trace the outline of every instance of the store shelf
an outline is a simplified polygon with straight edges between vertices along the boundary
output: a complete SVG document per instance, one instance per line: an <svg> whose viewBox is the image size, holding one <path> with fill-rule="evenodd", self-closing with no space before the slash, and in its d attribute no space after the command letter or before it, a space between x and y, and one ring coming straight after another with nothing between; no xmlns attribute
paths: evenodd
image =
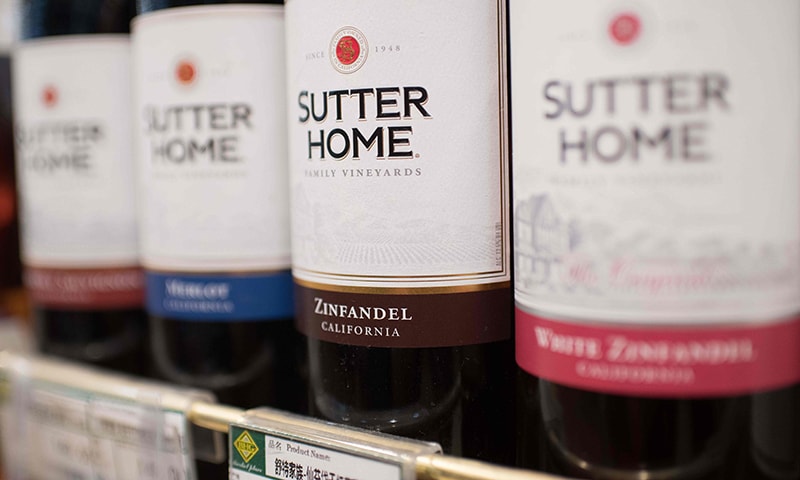
<svg viewBox="0 0 800 480"><path fill-rule="evenodd" d="M57 422L70 422L70 412L85 412L86 439L73 431L70 438L71 445L98 445L102 442L107 454L118 458L116 449L136 450L135 455L152 455L153 444L169 445L176 440L174 432L175 423L166 417L165 413L182 415L188 423L214 432L228 433L232 425L248 425L255 431L262 426L268 433L294 439L305 444L378 461L398 464L420 480L554 480L558 477L434 453L439 449L437 445L338 425L303 416L266 408L246 410L213 403L205 392L162 384L30 354L18 354L7 350L0 353L0 376L2 380L5 448L27 448L26 442L36 438L37 429L64 427ZM12 462L12 478L22 470L50 460L47 445L39 445L40 449L35 455L25 454L22 462ZM155 437L156 442L136 444L107 436L97 440L108 432L134 439ZM88 433L93 425L104 425L105 431ZM16 432L27 432L16 442L9 442ZM16 451L4 452L6 459L15 459ZM50 405L50 412L43 413L38 405ZM171 456L164 455L170 462L181 457L179 453ZM189 462L196 456L190 450L185 457ZM177 433L181 442L189 436ZM155 459L165 451L156 449ZM113 412L115 419L108 418L109 412Z"/></svg>

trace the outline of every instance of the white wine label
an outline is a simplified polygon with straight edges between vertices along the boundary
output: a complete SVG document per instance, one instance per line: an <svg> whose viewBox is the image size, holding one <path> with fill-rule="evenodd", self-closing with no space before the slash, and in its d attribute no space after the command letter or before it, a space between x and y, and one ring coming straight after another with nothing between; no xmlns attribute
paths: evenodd
<svg viewBox="0 0 800 480"><path fill-rule="evenodd" d="M130 111L130 41L126 35L89 35L50 38L23 42L16 47L13 58L16 155L21 210L22 256L27 268L26 282L35 303L65 308L108 307L131 307L142 305L143 278L136 268L138 257Z"/></svg>
<svg viewBox="0 0 800 480"><path fill-rule="evenodd" d="M509 323L503 315L510 279L508 203L508 159L506 154L504 2L479 0L453 2L383 1L370 8L355 0L340 1L332 10L321 0L289 0L287 4L287 32L289 157L292 197L293 274L298 284L298 326L308 335L338 343L406 347L479 343L509 338Z"/></svg>
<svg viewBox="0 0 800 480"><path fill-rule="evenodd" d="M470 15L452 15L453 5L446 2L384 2L383 7L365 9L359 1L344 1L332 11L316 0L290 0L287 5L290 168L293 200L293 250L294 275L304 280L328 284L377 287L446 286L507 281L509 252L505 237L508 227L505 217L507 160L504 150L503 51L499 3L480 0L459 3L459 9Z"/></svg>
<svg viewBox="0 0 800 480"><path fill-rule="evenodd" d="M800 379L800 354L780 337L798 334L798 321L788 319L800 309L800 161L796 132L800 131L799 4L793 0L764 3L747 0L606 1L571 0L545 5L540 2L514 1L510 4L514 141L515 296L518 308L518 361L533 374L577 386L632 394L723 394L790 383Z"/></svg>
<svg viewBox="0 0 800 480"><path fill-rule="evenodd" d="M14 107L19 187L21 198L23 257L26 263L52 266L83 267L136 264L138 255L134 190L130 110L130 41L125 35L92 35L88 36L61 37L23 42L14 50Z"/></svg>
<svg viewBox="0 0 800 480"><path fill-rule="evenodd" d="M283 7L274 5L219 5L169 9L136 17L133 29L137 123L136 128L141 184L143 262L147 272L147 304L150 314L193 320L245 320L290 318L293 313L289 239L288 178L286 154L284 44Z"/></svg>
<svg viewBox="0 0 800 480"><path fill-rule="evenodd" d="M229 478L237 480L258 480L266 478L276 480L312 480L316 479L367 480L400 480L404 478L400 464L353 454L318 445L298 441L278 435L264 433L253 429L232 425L230 431L230 474Z"/></svg>
<svg viewBox="0 0 800 480"><path fill-rule="evenodd" d="M168 9L138 16L133 23L136 146L141 180L142 251L144 267L155 270L180 272L287 271L290 265L286 139L283 7L274 5L219 5Z"/></svg>
<svg viewBox="0 0 800 480"><path fill-rule="evenodd" d="M26 263L71 267L93 267L137 264L138 259L131 136L130 103L130 41L126 35L88 35L27 41L19 44L14 52L14 108L19 188L21 197L23 258Z"/></svg>

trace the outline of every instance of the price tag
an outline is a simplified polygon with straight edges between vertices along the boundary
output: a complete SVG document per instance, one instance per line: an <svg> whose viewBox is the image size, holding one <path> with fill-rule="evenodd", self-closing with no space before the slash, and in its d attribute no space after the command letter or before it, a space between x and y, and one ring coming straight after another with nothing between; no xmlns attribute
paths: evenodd
<svg viewBox="0 0 800 480"><path fill-rule="evenodd" d="M96 371L83 367L36 359L4 358L0 362L0 376L4 381L4 400L0 406L0 433L2 437L4 465L9 477L36 480L54 480L84 478L98 480L192 480L196 478L190 428L186 413L194 394L154 384L134 381L128 378Z"/></svg>
<svg viewBox="0 0 800 480"><path fill-rule="evenodd" d="M188 443L188 424L183 412L163 410L95 395L77 390L67 389L45 383L33 382L26 393L12 393L13 400L4 406L2 424L5 461L14 471L25 472L25 478L40 479L58 479L87 478L115 480L191 480L195 478L193 458Z"/></svg>
<svg viewBox="0 0 800 480"><path fill-rule="evenodd" d="M238 427L231 427L230 479L243 480L260 480L266 479L285 480L402 480L401 465L350 454L290 439L286 437L262 433L254 430Z"/></svg>
<svg viewBox="0 0 800 480"><path fill-rule="evenodd" d="M409 480L415 478L415 460L417 456L442 452L438 444L411 440L333 424L263 408L247 412L242 423L231 425L229 432L229 478L237 480L395 480Z"/></svg>

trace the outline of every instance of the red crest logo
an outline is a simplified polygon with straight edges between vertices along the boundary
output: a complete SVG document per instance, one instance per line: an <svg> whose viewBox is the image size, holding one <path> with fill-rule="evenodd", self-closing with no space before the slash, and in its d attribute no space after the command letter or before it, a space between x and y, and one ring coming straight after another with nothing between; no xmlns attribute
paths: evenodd
<svg viewBox="0 0 800 480"><path fill-rule="evenodd" d="M197 74L197 70L193 62L186 60L180 60L175 69L175 77L179 84L184 85L189 85L193 83L196 79Z"/></svg>
<svg viewBox="0 0 800 480"><path fill-rule="evenodd" d="M43 88L41 95L41 100L43 104L46 108L51 108L55 107L59 99L59 95L58 91L54 85L48 85Z"/></svg>
<svg viewBox="0 0 800 480"><path fill-rule="evenodd" d="M337 31L334 35L331 41L329 51L329 57L334 68L341 73L349 74L354 72L361 68L366 61L369 48L366 37L361 31L353 27L344 27Z"/></svg>
<svg viewBox="0 0 800 480"><path fill-rule="evenodd" d="M361 48L354 36L346 35L339 40L336 46L336 57L343 65L351 65L358 59Z"/></svg>
<svg viewBox="0 0 800 480"><path fill-rule="evenodd" d="M638 15L630 12L626 12L614 16L609 25L608 30L610 36L613 41L618 44L624 46L632 44L640 37L642 28L642 23Z"/></svg>

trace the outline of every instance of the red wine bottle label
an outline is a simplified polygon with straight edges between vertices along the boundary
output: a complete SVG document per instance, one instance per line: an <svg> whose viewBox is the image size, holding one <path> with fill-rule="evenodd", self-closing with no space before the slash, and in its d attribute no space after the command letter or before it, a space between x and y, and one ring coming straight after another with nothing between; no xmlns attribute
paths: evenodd
<svg viewBox="0 0 800 480"><path fill-rule="evenodd" d="M285 115L284 24L282 5L214 5L161 10L136 17L133 26L138 152L142 186L141 205L143 265L156 273L149 277L148 302L151 312L171 317L210 320L238 318L285 318L292 315L292 302L290 268L288 185ZM228 282L232 296L207 311L164 288L169 283L192 281L191 274L219 274L211 283ZM251 295L268 284L275 284L271 296Z"/></svg>
<svg viewBox="0 0 800 480"><path fill-rule="evenodd" d="M276 5L220 5L169 9L138 16L133 24L138 153L142 183L142 236L143 262L147 268L178 271L286 270L290 265L284 86L284 70L283 9Z"/></svg>
<svg viewBox="0 0 800 480"><path fill-rule="evenodd" d="M537 376L580 388L637 395L722 395L786 385L800 380L799 325L796 315L800 308L800 159L797 140L800 69L798 53L800 6L792 0L765 3L748 0L601 2L593 0L569 0L551 4L522 1L511 2L514 180L515 262L519 365Z"/></svg>
<svg viewBox="0 0 800 480"><path fill-rule="evenodd" d="M27 266L24 275L29 294L33 303L54 308L70 309L75 308L87 308L108 309L129 307L134 308L142 307L144 300L144 279L142 271L137 267L80 269L46 268Z"/></svg>
<svg viewBox="0 0 800 480"><path fill-rule="evenodd" d="M505 315L510 298L508 200L505 112L503 2L479 0L451 2L396 1L391 8L364 8L363 1L340 1L333 10L322 0L295 0L287 4L287 50L289 102L289 155L292 197L293 272L298 286L298 327L309 336L341 344L393 347L418 347L484 343L510 337L510 319Z"/></svg>
<svg viewBox="0 0 800 480"><path fill-rule="evenodd" d="M130 43L127 35L88 35L50 38L23 42L15 49L13 76L16 149L21 213L23 262L31 268L26 276L34 299L48 305L80 308L133 306L142 302L143 280L140 275L132 273L138 263L130 111Z"/></svg>

